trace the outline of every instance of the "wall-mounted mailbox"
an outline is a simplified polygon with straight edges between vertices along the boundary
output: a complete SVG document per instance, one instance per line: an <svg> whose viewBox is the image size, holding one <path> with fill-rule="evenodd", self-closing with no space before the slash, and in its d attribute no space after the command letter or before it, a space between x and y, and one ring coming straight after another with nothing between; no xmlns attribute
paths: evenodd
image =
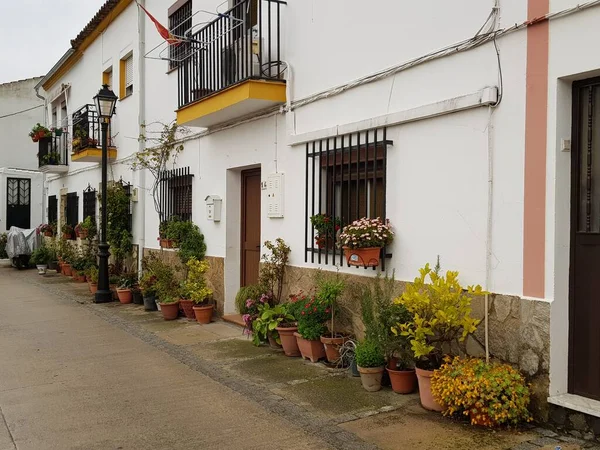
<svg viewBox="0 0 600 450"><path fill-rule="evenodd" d="M206 208L207 220L218 222L221 220L221 211L222 201L221 197L214 195L208 195L205 199L206 204Z"/></svg>

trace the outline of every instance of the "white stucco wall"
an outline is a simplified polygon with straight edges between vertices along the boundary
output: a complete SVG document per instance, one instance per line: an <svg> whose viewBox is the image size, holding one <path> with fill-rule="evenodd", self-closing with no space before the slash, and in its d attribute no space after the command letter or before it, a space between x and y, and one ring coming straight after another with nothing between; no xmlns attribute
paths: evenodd
<svg viewBox="0 0 600 450"><path fill-rule="evenodd" d="M44 123L44 102L36 96L34 88L41 78L40 77L0 84L0 167L6 167L37 170L38 166L37 151L37 144L32 142L28 134L36 123ZM31 108L35 108L28 111L24 111Z"/></svg>

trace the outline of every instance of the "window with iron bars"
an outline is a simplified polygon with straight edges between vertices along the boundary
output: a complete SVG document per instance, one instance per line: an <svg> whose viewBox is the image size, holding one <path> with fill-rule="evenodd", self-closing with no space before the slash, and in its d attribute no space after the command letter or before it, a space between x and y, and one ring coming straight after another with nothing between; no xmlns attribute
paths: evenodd
<svg viewBox="0 0 600 450"><path fill-rule="evenodd" d="M338 244L337 239L343 227L360 218L386 218L386 188L387 148L394 143L387 139L387 128L379 128L370 130L343 135L306 143L305 202L306 221L305 226L305 262L336 265L343 265L345 261L343 251ZM391 257L383 248L382 268L385 269L385 257Z"/></svg>
<svg viewBox="0 0 600 450"><path fill-rule="evenodd" d="M88 185L88 186L83 192L83 217L84 221L87 217L91 217L92 221L96 224L96 215L97 195L97 191L90 186L92 185Z"/></svg>
<svg viewBox="0 0 600 450"><path fill-rule="evenodd" d="M58 200L56 195L53 195L48 197L48 224L56 224L58 219Z"/></svg>
<svg viewBox="0 0 600 450"><path fill-rule="evenodd" d="M192 0L183 1L181 0L175 3L168 11L169 17L169 29L172 34L176 36L184 36L192 29ZM189 53L190 46L188 41L185 41L178 44L169 45L169 68L170 70L178 67L181 60L183 58Z"/></svg>
<svg viewBox="0 0 600 450"><path fill-rule="evenodd" d="M185 167L162 172L160 176L159 194L161 215L161 222L169 219L175 216L184 221L192 221L192 186L193 176L190 172L190 167Z"/></svg>
<svg viewBox="0 0 600 450"><path fill-rule="evenodd" d="M127 232L128 230L130 234L131 233L133 232L133 219L131 199L132 193L132 187L131 183L127 182L127 184L122 178L118 181L114 183L119 184L120 184L124 191L126 195L130 200L129 202L128 223Z"/></svg>

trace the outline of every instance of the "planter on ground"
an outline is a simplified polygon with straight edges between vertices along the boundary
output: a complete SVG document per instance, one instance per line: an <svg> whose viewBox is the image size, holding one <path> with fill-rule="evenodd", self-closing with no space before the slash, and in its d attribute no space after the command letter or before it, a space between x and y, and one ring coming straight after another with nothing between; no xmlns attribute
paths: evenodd
<svg viewBox="0 0 600 450"><path fill-rule="evenodd" d="M269 342L269 346L274 349L281 349L282 347L282 345L278 343L277 342L275 336L274 338L271 332L269 332L267 336L268 342Z"/></svg>
<svg viewBox="0 0 600 450"><path fill-rule="evenodd" d="M72 270L71 265L67 263L63 263L62 266L62 273L66 276L72 276Z"/></svg>
<svg viewBox="0 0 600 450"><path fill-rule="evenodd" d="M419 391L421 403L423 407L428 410L441 412L443 408L433 397L431 390L431 376L433 375L433 371L425 370L416 368L416 373L418 380Z"/></svg>
<svg viewBox="0 0 600 450"><path fill-rule="evenodd" d="M157 304L154 296L144 296L143 298L144 310L147 311L156 311L157 309Z"/></svg>
<svg viewBox="0 0 600 450"><path fill-rule="evenodd" d="M47 267L48 266L43 264L41 265L36 265L37 271L38 269L38 274L42 275L46 274Z"/></svg>
<svg viewBox="0 0 600 450"><path fill-rule="evenodd" d="M98 287L97 283L91 283L89 284L90 292L93 294L97 293Z"/></svg>
<svg viewBox="0 0 600 450"><path fill-rule="evenodd" d="M169 303L159 303L161 311L165 320L174 320L178 318L179 312L179 301Z"/></svg>
<svg viewBox="0 0 600 450"><path fill-rule="evenodd" d="M143 305L144 303L142 295L140 290L138 289L132 289L132 299L134 304L139 305Z"/></svg>
<svg viewBox="0 0 600 450"><path fill-rule="evenodd" d="M327 359L329 363L336 363L340 358L340 354L339 350L340 346L344 344L348 337L337 335L335 337L327 336L321 336L320 339L321 342L324 346L326 354Z"/></svg>
<svg viewBox="0 0 600 450"><path fill-rule="evenodd" d="M196 316L193 309L194 304L192 300L182 299L180 299L180 305L187 319L194 320L196 320Z"/></svg>
<svg viewBox="0 0 600 450"><path fill-rule="evenodd" d="M291 327L276 327L276 330L279 334L281 342L285 355L290 357L294 357L301 356L295 332L297 332L297 326Z"/></svg>
<svg viewBox="0 0 600 450"><path fill-rule="evenodd" d="M406 370L393 370L388 367L387 370L390 378L392 389L395 392L401 394L409 394L414 392L417 387L417 381L416 374L414 369Z"/></svg>
<svg viewBox="0 0 600 450"><path fill-rule="evenodd" d="M193 306L193 310L197 321L201 324L207 324L211 323L214 306L212 305L205 305L203 306Z"/></svg>
<svg viewBox="0 0 600 450"><path fill-rule="evenodd" d="M362 385L365 390L369 392L375 392L381 390L381 382L384 370L384 366L378 367L371 367L365 368L357 366L358 372L359 370Z"/></svg>
<svg viewBox="0 0 600 450"><path fill-rule="evenodd" d="M117 293L119 300L122 304L128 304L132 302L132 294L130 289L128 288L120 289L122 288L117 288Z"/></svg>
<svg viewBox="0 0 600 450"><path fill-rule="evenodd" d="M308 359L313 363L317 361L326 357L326 355L324 347L320 340L308 340L303 338L299 333L295 332L294 335L297 340L297 344L300 351L301 355L304 359Z"/></svg>

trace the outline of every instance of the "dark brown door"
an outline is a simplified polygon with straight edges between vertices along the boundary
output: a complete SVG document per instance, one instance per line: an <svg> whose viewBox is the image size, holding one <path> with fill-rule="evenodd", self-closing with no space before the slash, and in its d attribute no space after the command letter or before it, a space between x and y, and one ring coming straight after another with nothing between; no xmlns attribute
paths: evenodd
<svg viewBox="0 0 600 450"><path fill-rule="evenodd" d="M257 283L258 279L260 255L261 237L261 173L260 169L247 170L242 172L242 186L241 235L242 250L241 261L241 285L244 286Z"/></svg>
<svg viewBox="0 0 600 450"><path fill-rule="evenodd" d="M571 393L600 400L600 153L600 78L597 78L574 83L573 98L572 166L571 228L570 301L570 343L569 366L569 389Z"/></svg>

